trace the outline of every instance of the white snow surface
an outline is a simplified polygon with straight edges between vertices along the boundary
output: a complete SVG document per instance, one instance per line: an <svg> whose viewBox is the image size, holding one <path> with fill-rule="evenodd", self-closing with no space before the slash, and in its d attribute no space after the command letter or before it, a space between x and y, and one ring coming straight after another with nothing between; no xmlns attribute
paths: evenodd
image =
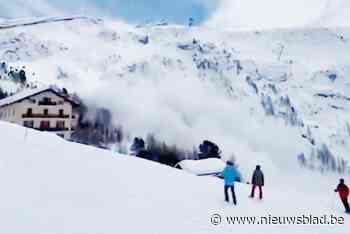
<svg viewBox="0 0 350 234"><path fill-rule="evenodd" d="M225 164L223 160L215 158L208 158L210 159L194 160L189 160L191 159L183 160L178 163L181 167L184 170L190 173L192 173L196 175L207 174L222 172L225 166Z"/></svg>
<svg viewBox="0 0 350 234"><path fill-rule="evenodd" d="M236 184L238 207L223 202L223 181L213 177L198 177L176 169L127 155L120 155L88 146L67 142L53 134L43 133L6 123L0 121L0 182L1 186L0 201L0 219L2 232L10 234L26 233L31 234L40 234L55 233L60 234L135 233L167 233L171 234L188 233L192 234L215 233L287 233L347 234L349 228L350 216L345 217L345 225L328 226L310 225L305 226L289 225L232 225L224 224L215 226L210 223L210 216L215 213L230 216L290 216L306 214L319 215L330 214L345 216L334 192L334 178L304 171L285 171L273 180L267 175L264 191L265 198L261 202L248 198L250 187L244 184Z"/></svg>

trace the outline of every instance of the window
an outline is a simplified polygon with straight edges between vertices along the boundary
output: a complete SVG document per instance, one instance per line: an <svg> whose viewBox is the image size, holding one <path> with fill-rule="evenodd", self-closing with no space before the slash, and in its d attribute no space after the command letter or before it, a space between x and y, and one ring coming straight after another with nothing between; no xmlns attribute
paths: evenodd
<svg viewBox="0 0 350 234"><path fill-rule="evenodd" d="M28 108L27 110L27 114L28 116L32 115L32 108Z"/></svg>
<svg viewBox="0 0 350 234"><path fill-rule="evenodd" d="M45 97L43 99L44 104L45 103L51 103L51 98Z"/></svg>
<svg viewBox="0 0 350 234"><path fill-rule="evenodd" d="M63 121L57 121L56 124L56 128L60 130L64 130L65 128L65 122Z"/></svg>
<svg viewBox="0 0 350 234"><path fill-rule="evenodd" d="M41 121L40 124L40 129L43 130L48 130L50 127L50 122L48 121Z"/></svg>
<svg viewBox="0 0 350 234"><path fill-rule="evenodd" d="M48 109L44 109L44 115L48 115Z"/></svg>
<svg viewBox="0 0 350 234"><path fill-rule="evenodd" d="M42 101L39 101L39 105L57 105L57 103L52 100L52 99L48 97L45 97L40 100Z"/></svg>
<svg viewBox="0 0 350 234"><path fill-rule="evenodd" d="M59 115L61 118L64 114L64 111L65 110L61 109L59 111Z"/></svg>
<svg viewBox="0 0 350 234"><path fill-rule="evenodd" d="M34 126L34 121L24 121L23 124L23 126L30 128L33 128Z"/></svg>

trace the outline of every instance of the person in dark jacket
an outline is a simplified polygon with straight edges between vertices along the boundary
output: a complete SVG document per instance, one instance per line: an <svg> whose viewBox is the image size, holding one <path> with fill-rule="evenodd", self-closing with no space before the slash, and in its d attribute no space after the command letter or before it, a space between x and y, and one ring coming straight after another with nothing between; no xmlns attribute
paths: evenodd
<svg viewBox="0 0 350 234"><path fill-rule="evenodd" d="M346 213L350 213L350 208L348 200L349 193L349 189L347 185L345 183L344 179L340 179L340 182L337 187L334 191L339 193L340 198L345 208Z"/></svg>
<svg viewBox="0 0 350 234"><path fill-rule="evenodd" d="M241 180L241 176L234 164L233 162L229 161L227 161L226 166L223 171L222 174L224 178L224 183L225 201L228 202L229 202L229 198L228 191L230 189L232 193L232 196L233 202L236 206L237 202L234 189L234 182L236 181L240 182Z"/></svg>
<svg viewBox="0 0 350 234"><path fill-rule="evenodd" d="M261 169L260 165L257 165L252 177L252 189L250 197L252 198L254 197L254 193L257 186L259 189L259 198L262 199L263 197L262 188L264 185L264 175Z"/></svg>

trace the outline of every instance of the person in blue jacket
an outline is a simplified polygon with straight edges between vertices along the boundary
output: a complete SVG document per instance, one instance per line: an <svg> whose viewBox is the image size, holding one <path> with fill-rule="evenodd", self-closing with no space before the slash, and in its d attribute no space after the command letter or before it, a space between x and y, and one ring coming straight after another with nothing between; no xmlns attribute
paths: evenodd
<svg viewBox="0 0 350 234"><path fill-rule="evenodd" d="M222 173L222 174L224 178L224 183L225 201L228 202L229 202L229 198L228 191L230 189L232 193L233 203L234 204L236 205L237 204L236 195L235 197L234 182L236 181L240 182L241 180L241 176L233 162L229 161L227 161L226 165Z"/></svg>

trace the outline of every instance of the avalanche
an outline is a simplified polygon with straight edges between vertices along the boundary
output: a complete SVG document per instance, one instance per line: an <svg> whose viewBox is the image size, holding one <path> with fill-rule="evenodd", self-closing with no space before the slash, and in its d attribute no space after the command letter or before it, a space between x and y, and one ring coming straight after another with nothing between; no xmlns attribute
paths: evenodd
<svg viewBox="0 0 350 234"><path fill-rule="evenodd" d="M266 178L265 200L261 203L248 199L249 185L237 184L238 208L223 203L222 181L209 177L198 177L167 167L124 155L113 155L109 152L90 147L66 142L56 137L3 123L0 124L1 167L0 174L2 185L0 217L7 232L54 233L113 233L117 232L138 233L204 233L241 231L245 233L260 233L262 228L271 233L308 233L346 233L348 216L343 226L288 226L287 231L283 226L223 225L216 227L210 224L210 216L214 213L226 215L271 215L280 216L332 214L342 216L342 208L333 191L339 176L344 176L348 183L350 144L349 140L350 92L348 56L350 28L316 28L242 32L221 31L203 27L185 27L176 25L158 26L148 25L137 27L120 22L103 21L87 18L74 18L68 21L44 19L45 23L32 23L37 21L2 22L0 45L0 58L13 66L26 67L27 79L34 83L55 84L77 92L90 107L103 107L112 111L114 124L122 126L130 136L145 136L150 133L181 148L190 149L206 139L216 142L222 150L224 159L234 154L244 178L248 181L256 164L262 165ZM0 79L0 87L11 88L6 79ZM301 168L297 156L307 163Z"/></svg>
<svg viewBox="0 0 350 234"><path fill-rule="evenodd" d="M350 51L350 30L346 28L321 28L293 29L247 32L234 32L215 30L203 27L188 27L174 25L160 26L148 25L137 27L120 22L96 20L92 18L68 17L21 20L2 23L13 28L1 30L0 56L12 66L26 66L29 81L35 83L56 84L77 92L89 106L102 107L111 110L115 125L121 125L132 136L145 136L150 132L165 141L190 150L205 138L218 143L226 157L235 152L242 166L249 168L257 163L276 164L277 168L289 165L297 166L297 155L304 155L310 168L322 170L336 170L344 174L350 171L347 163L350 146L348 129L350 116L348 55L344 51ZM1 86L7 86L4 80L0 80Z"/></svg>

